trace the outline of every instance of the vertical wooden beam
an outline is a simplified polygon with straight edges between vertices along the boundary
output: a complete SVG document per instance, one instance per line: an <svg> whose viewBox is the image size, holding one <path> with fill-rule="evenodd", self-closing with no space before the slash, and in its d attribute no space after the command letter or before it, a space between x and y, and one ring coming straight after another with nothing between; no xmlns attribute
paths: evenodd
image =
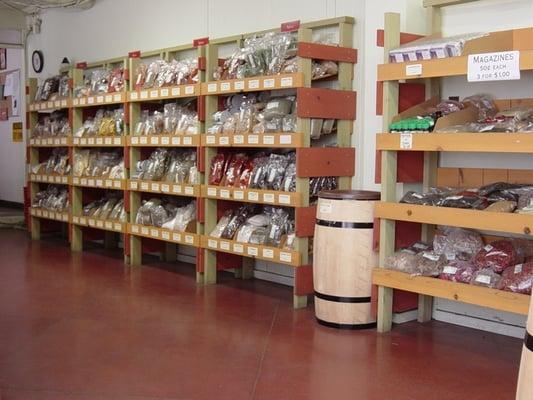
<svg viewBox="0 0 533 400"><path fill-rule="evenodd" d="M217 280L216 252L205 248L204 267L204 284L214 284ZM212 199L205 198L205 216L204 231L206 235L210 234L217 224L217 201ZM213 74L218 65L218 46L214 44L208 44L205 51L206 61L206 81L213 80ZM212 116L218 109L218 96L207 95L205 101L205 133L213 123ZM210 147L205 147L205 161L206 175L207 177L212 158L216 155L218 149Z"/></svg>
<svg viewBox="0 0 533 400"><path fill-rule="evenodd" d="M397 153L392 151L382 151L381 180L381 201L396 201ZM380 286L378 289L378 303L377 330L382 333L390 331L392 324L392 305L393 289ZM398 113L398 104L399 86L398 82L386 81L383 85L383 131L387 133L389 124L393 116ZM396 13L386 13L384 24L384 61L388 62L388 54L390 49L399 46L400 42L400 15ZM383 267L385 259L394 252L395 236L395 222L391 220L380 219L380 252L379 257L380 267Z"/></svg>
<svg viewBox="0 0 533 400"><path fill-rule="evenodd" d="M83 207L82 188L74 186L71 189L71 198L72 202L71 207L71 211L72 215L78 216L82 216ZM71 250L76 252L83 251L83 227L73 224L71 230L72 234L71 241Z"/></svg>
<svg viewBox="0 0 533 400"><path fill-rule="evenodd" d="M253 278L253 274L255 262L255 260L251 258L245 257L243 259L241 273L241 278L246 280L249 279Z"/></svg>
<svg viewBox="0 0 533 400"><path fill-rule="evenodd" d="M303 140L302 147L311 147L311 118L299 118L297 120L297 131L303 133ZM298 57L298 71L303 73L304 78L303 87L311 87L312 73L311 74L312 60L307 58ZM309 178L304 178L296 177L296 191L302 194L303 203L302 206L309 206ZM296 238L295 243L295 248L301 255L301 265L308 265L308 253L309 247L308 238ZM307 295L297 295L294 284L293 293L293 307L297 309L306 307L308 299ZM308 28L300 28L298 31L298 42L308 42L312 41L312 30Z"/></svg>
<svg viewBox="0 0 533 400"><path fill-rule="evenodd" d="M439 153L435 152L424 152L423 183L423 191L426 192L432 187L436 185ZM431 320L433 309L433 297L419 294L418 299L418 322L426 322ZM428 7L426 11L428 16L428 34L436 34L441 32L441 8L437 7ZM438 78L426 79L426 97L440 97L441 89L441 80ZM435 229L434 225L423 224L422 227L422 240L429 242L433 239Z"/></svg>

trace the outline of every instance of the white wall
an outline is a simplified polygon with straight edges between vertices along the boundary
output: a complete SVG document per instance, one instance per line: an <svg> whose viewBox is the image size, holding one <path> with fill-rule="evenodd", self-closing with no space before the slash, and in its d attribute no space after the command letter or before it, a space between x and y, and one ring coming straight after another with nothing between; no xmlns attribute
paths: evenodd
<svg viewBox="0 0 533 400"><path fill-rule="evenodd" d="M23 203L23 188L25 184L25 143L12 143L12 122L22 122L25 108L21 107L19 112L20 116L11 118L7 121L0 121L0 172L0 200ZM24 76L22 69L23 59L23 49L7 48L7 71L19 69L22 81ZM19 97L21 105L24 101L23 97Z"/></svg>

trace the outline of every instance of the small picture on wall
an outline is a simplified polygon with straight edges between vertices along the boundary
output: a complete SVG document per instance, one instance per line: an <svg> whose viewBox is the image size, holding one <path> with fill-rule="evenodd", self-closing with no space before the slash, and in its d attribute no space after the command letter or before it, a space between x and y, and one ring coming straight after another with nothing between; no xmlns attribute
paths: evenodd
<svg viewBox="0 0 533 400"><path fill-rule="evenodd" d="M7 49L5 48L0 48L0 70L6 70L7 68Z"/></svg>

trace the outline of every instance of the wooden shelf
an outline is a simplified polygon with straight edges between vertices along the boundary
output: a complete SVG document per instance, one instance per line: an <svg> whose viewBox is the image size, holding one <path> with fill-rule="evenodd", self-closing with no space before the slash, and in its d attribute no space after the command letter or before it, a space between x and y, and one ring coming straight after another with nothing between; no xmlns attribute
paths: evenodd
<svg viewBox="0 0 533 400"><path fill-rule="evenodd" d="M29 145L32 147L56 147L60 146L65 147L70 146L72 142L72 138L70 137L62 137L40 138L29 139Z"/></svg>
<svg viewBox="0 0 533 400"><path fill-rule="evenodd" d="M118 221L111 220L82 216L72 216L72 223L75 225L90 227L115 232L126 233L126 225L128 224Z"/></svg>
<svg viewBox="0 0 533 400"><path fill-rule="evenodd" d="M126 102L126 92L119 92L115 93L111 93L75 98L72 101L72 107L81 107L94 106L123 103Z"/></svg>
<svg viewBox="0 0 533 400"><path fill-rule="evenodd" d="M288 250L267 246L252 244L238 242L233 240L221 239L208 236L202 236L202 247L208 249L248 257L279 263L296 267L300 265L300 254L296 251Z"/></svg>
<svg viewBox="0 0 533 400"><path fill-rule="evenodd" d="M121 147L125 146L126 142L126 137L122 136L118 137L106 137L100 136L102 137L74 137L72 140L73 146L80 147Z"/></svg>
<svg viewBox="0 0 533 400"><path fill-rule="evenodd" d="M215 135L207 134L202 136L202 146L209 147L251 147L284 148L298 148L303 146L303 133L265 133L263 134L233 134L229 135L225 134Z"/></svg>
<svg viewBox="0 0 533 400"><path fill-rule="evenodd" d="M443 225L506 233L523 234L531 235L533 231L533 215L529 215L514 213L506 213L490 212L477 210L441 207L385 202L378 202L375 208L375 215L377 218L422 223L436 225Z"/></svg>
<svg viewBox="0 0 533 400"><path fill-rule="evenodd" d="M137 224L129 223L127 230L130 234L164 241L172 243L182 244L200 248L201 240L200 235L188 232L179 232L152 226L148 226Z"/></svg>
<svg viewBox="0 0 533 400"><path fill-rule="evenodd" d="M239 79L235 79L215 81L209 81L201 84L201 95L223 95L235 93L257 91L283 89L303 87L304 78L302 73L293 73L291 74L283 74L267 76L261 76Z"/></svg>
<svg viewBox="0 0 533 400"><path fill-rule="evenodd" d="M403 80L427 78L467 75L468 56L459 56L441 59L421 60L412 62L392 63L378 65L378 81L384 81ZM533 50L524 50L520 52L520 70L525 71L533 69ZM421 74L411 75L407 73L411 65L417 65L418 63L421 67Z"/></svg>
<svg viewBox="0 0 533 400"><path fill-rule="evenodd" d="M442 151L465 152L485 152L508 153L529 153L533 152L533 132L529 133L414 133L410 134L384 133L377 134L377 150L405 151L425 151L438 152ZM404 141L400 140L403 135Z"/></svg>
<svg viewBox="0 0 533 400"><path fill-rule="evenodd" d="M61 184L65 185L69 185L71 181L70 176L66 175L57 175L35 174L29 174L29 178L30 182L47 183Z"/></svg>
<svg viewBox="0 0 533 400"><path fill-rule="evenodd" d="M130 136L127 137L127 144L134 147L153 147L157 146L180 147L198 147L200 144L202 135L196 134L198 135L152 135Z"/></svg>
<svg viewBox="0 0 533 400"><path fill-rule="evenodd" d="M107 189L125 190L127 186L127 179L112 179L101 177L72 177L72 185L74 186Z"/></svg>
<svg viewBox="0 0 533 400"><path fill-rule="evenodd" d="M128 182L128 190L152 193L178 195L182 196L199 197L201 194L201 185L179 184L167 182L130 179Z"/></svg>
<svg viewBox="0 0 533 400"><path fill-rule="evenodd" d="M30 207L30 213L32 216L47 219L54 220L62 222L66 222L68 223L70 219L69 217L69 213L65 212L57 212L45 209L33 207Z"/></svg>
<svg viewBox="0 0 533 400"><path fill-rule="evenodd" d="M59 99L39 102L30 103L28 107L30 112L35 112L39 111L50 112L59 109L63 109L71 107L72 101L70 98L63 98Z"/></svg>
<svg viewBox="0 0 533 400"><path fill-rule="evenodd" d="M226 200L230 200L260 204L283 206L298 207L303 205L301 193L293 192L287 192L270 190L250 189L242 189L230 187L224 187L209 185L204 185L202 189L202 196L208 198Z"/></svg>
<svg viewBox="0 0 533 400"><path fill-rule="evenodd" d="M183 85L146 89L130 91L127 94L128 101L133 102L152 101L169 99L200 96L200 84L187 84Z"/></svg>
<svg viewBox="0 0 533 400"><path fill-rule="evenodd" d="M381 286L413 292L420 294L442 298L490 308L524 315L528 315L530 296L506 291L472 285L448 281L430 277L414 276L401 272L382 268L375 268L373 271L373 284Z"/></svg>

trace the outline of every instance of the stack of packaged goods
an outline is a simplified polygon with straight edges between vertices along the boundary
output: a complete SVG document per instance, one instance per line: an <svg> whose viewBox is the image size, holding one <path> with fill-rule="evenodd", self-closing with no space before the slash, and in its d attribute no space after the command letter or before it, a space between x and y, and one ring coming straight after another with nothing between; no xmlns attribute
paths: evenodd
<svg viewBox="0 0 533 400"><path fill-rule="evenodd" d="M200 184L199 173L197 167L195 150L156 148L147 159L138 162L135 166L135 170L132 174L132 179L137 179L155 181L162 181L171 183L188 184Z"/></svg>

